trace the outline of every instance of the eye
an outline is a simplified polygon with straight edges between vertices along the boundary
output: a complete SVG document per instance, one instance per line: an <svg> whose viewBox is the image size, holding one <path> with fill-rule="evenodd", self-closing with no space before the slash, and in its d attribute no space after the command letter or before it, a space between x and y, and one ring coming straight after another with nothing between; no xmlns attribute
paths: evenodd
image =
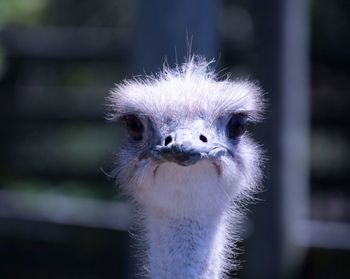
<svg viewBox="0 0 350 279"><path fill-rule="evenodd" d="M234 139L235 139L243 135L246 130L246 125L247 115L244 113L239 113L232 115L232 116L227 125L227 133L229 138Z"/></svg>
<svg viewBox="0 0 350 279"><path fill-rule="evenodd" d="M127 115L129 116L125 116L124 119L126 123L127 130L131 138L137 141L141 140L143 136L144 127L142 123L139 118L134 115Z"/></svg>

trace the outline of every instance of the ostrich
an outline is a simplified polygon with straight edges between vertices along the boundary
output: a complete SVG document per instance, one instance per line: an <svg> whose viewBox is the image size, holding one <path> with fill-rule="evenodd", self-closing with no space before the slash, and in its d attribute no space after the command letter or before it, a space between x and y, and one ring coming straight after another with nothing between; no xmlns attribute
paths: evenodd
<svg viewBox="0 0 350 279"><path fill-rule="evenodd" d="M261 176L261 152L259 146L252 141L246 131L246 123L260 120L264 104L261 90L253 83L244 80L234 81L228 77L221 81L211 67L211 63L198 56L191 56L181 65L171 69L167 66L157 75L140 77L124 81L111 91L109 98L111 109L111 119L125 121L128 133L128 140L120 150L116 166L115 174L123 190L138 206L144 228L142 233L147 244L145 271L150 278L205 279L225 278L232 265L236 265L235 256L238 226L245 203L259 187Z"/></svg>

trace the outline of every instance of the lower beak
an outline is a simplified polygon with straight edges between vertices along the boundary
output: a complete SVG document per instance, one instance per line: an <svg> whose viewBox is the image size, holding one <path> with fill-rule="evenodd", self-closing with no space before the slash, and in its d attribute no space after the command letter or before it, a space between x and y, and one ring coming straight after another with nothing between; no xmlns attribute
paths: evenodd
<svg viewBox="0 0 350 279"><path fill-rule="evenodd" d="M178 145L173 145L170 147L165 147L161 148L158 150L159 154L163 158L168 161L176 163L182 166L187 166L195 164L197 162L202 159L202 155L199 151L192 148L188 148Z"/></svg>

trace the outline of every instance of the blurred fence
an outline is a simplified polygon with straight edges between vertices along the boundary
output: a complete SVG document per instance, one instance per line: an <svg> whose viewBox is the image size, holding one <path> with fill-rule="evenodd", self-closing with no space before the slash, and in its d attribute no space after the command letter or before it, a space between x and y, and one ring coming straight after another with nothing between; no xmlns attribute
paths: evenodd
<svg viewBox="0 0 350 279"><path fill-rule="evenodd" d="M2 278L37 278L96 278L102 276L106 278L126 278L129 271L129 240L126 232L130 222L130 210L124 202L119 201L112 182L105 173L111 170L115 151L119 141L120 127L112 127L104 121L105 99L108 91L127 69L126 65L128 53L126 40L110 28L75 28L42 26L34 28L9 27L0 31L0 39L5 55L3 63L5 71L0 83L1 101L2 134L1 139L0 242Z"/></svg>

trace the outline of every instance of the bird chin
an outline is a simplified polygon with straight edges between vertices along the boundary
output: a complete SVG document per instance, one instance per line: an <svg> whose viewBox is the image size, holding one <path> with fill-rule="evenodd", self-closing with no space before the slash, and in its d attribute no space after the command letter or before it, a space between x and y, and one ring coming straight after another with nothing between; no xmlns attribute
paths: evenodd
<svg viewBox="0 0 350 279"><path fill-rule="evenodd" d="M164 164L168 165L171 168L179 168L180 172L182 168L184 172L186 172L191 171L196 169L198 165L205 164L212 165L219 177L222 173L222 168L220 162L218 161L203 159L190 164L182 164L170 161L165 161L160 163L156 165L153 171L153 175L155 179L161 166Z"/></svg>
<svg viewBox="0 0 350 279"><path fill-rule="evenodd" d="M226 182L219 175L218 166L209 160L201 160L194 164L187 166L182 166L173 162L163 162L154 167L153 173L153 177L148 180L147 176L143 179L139 189L135 193L135 197L138 202L147 209L165 216L196 218L202 216L219 212L222 208L222 204L228 199L227 192L222 189L227 188L222 184ZM208 206L208 196L211 197L211 202Z"/></svg>

